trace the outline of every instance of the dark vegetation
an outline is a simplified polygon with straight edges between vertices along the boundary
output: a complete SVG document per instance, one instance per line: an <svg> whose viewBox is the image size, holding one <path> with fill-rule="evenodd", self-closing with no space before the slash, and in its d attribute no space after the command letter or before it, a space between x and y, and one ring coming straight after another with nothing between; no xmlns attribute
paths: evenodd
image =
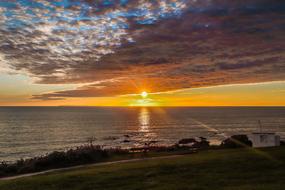
<svg viewBox="0 0 285 190"><path fill-rule="evenodd" d="M68 167L87 164L107 161L114 160L114 158L121 159L127 159L139 157L152 156L153 153L162 153L179 154L192 153L196 152L200 150L211 149L232 148L247 147L252 145L251 141L249 141L246 135L235 135L223 141L220 146L210 146L210 144L206 138L200 137L198 140L193 138L182 139L176 144L172 146L155 146L156 141L151 141L145 144L145 146L143 147L127 149L113 148L105 149L101 146L93 145L92 140L87 144L67 151L56 151L46 155L33 158L29 159L21 159L16 162L12 163L2 162L0 165L0 177L4 177L47 170L52 169Z"/></svg>
<svg viewBox="0 0 285 190"><path fill-rule="evenodd" d="M127 154L128 152L127 150L117 149L104 149L100 146L95 146L92 144L88 144L66 151L56 151L46 155L29 159L21 159L14 163L9 164L3 161L0 165L0 177L12 175L28 173L41 171L56 168L60 168L67 167L84 164L100 162L105 160L110 157L114 155L118 155Z"/></svg>
<svg viewBox="0 0 285 190"><path fill-rule="evenodd" d="M252 142L248 139L247 135L234 135L229 138L225 139L221 144L222 147L227 148L237 148L246 147L250 147L252 146Z"/></svg>

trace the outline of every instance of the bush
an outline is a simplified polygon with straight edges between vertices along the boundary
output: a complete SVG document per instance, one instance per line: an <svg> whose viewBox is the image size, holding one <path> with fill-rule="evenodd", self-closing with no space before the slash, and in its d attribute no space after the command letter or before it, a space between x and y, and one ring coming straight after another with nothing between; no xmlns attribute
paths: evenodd
<svg viewBox="0 0 285 190"><path fill-rule="evenodd" d="M247 135L234 135L229 138L228 138L223 141L222 140L221 146L225 148L236 148L252 146L252 142L248 139Z"/></svg>
<svg viewBox="0 0 285 190"><path fill-rule="evenodd" d="M209 141L208 142L206 138L202 137L200 137L200 141L197 142L193 144L194 149L195 148L200 148L198 149L204 148L208 148L210 146L210 142Z"/></svg>
<svg viewBox="0 0 285 190"><path fill-rule="evenodd" d="M67 151L56 151L41 157L37 157L30 159L20 160L16 162L11 164L4 162L0 163L0 177L35 172L51 169L67 167L83 164L95 163L106 160L108 158L112 155L125 154L129 151L120 149L121 148L104 149L100 146L95 146L92 144L86 144L88 145L81 146L74 149L71 149Z"/></svg>

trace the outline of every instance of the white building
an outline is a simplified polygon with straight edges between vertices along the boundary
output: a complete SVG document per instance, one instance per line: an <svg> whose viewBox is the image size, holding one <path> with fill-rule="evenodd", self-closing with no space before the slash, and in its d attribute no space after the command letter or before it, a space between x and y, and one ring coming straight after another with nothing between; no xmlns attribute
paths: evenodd
<svg viewBox="0 0 285 190"><path fill-rule="evenodd" d="M255 148L262 147L269 147L280 146L280 136L279 136L274 133L270 133L261 132L257 133L252 133L252 136L251 134L250 139L252 142L253 147L257 147Z"/></svg>

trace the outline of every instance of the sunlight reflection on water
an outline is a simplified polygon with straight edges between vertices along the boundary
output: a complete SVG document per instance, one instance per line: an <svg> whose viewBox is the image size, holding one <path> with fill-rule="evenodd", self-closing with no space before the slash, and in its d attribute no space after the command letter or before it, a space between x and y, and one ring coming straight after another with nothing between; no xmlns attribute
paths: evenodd
<svg viewBox="0 0 285 190"><path fill-rule="evenodd" d="M139 123L140 125L139 132L149 132L150 124L150 114L148 109L144 107L142 108L141 109L139 115Z"/></svg>

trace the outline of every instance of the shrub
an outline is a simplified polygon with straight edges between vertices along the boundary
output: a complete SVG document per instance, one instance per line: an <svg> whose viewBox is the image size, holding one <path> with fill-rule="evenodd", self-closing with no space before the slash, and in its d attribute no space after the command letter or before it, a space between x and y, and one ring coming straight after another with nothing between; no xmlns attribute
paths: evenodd
<svg viewBox="0 0 285 190"><path fill-rule="evenodd" d="M0 177L20 174L27 173L36 172L50 169L67 167L76 165L94 163L98 162L103 161L112 155L125 154L129 152L127 150L123 150L119 148L104 149L100 146L94 146L91 142L89 144L65 151L56 151L51 153L44 156L37 157L30 159L22 159L16 162L11 164L4 162L0 163Z"/></svg>
<svg viewBox="0 0 285 190"><path fill-rule="evenodd" d="M207 139L203 137L200 137L200 141L198 141L195 143L193 145L194 148L200 148L198 149L204 148L208 148L210 145L209 141L207 141Z"/></svg>
<svg viewBox="0 0 285 190"><path fill-rule="evenodd" d="M252 146L252 142L248 139L247 135L234 135L229 138L228 138L223 141L222 140L221 146L225 148L236 148Z"/></svg>

